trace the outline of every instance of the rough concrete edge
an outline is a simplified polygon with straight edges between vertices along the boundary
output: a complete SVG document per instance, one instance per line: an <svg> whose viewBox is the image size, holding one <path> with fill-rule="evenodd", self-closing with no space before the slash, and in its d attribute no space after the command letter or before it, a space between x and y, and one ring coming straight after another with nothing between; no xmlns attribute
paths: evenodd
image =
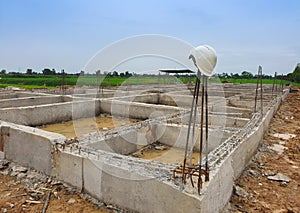
<svg viewBox="0 0 300 213"><path fill-rule="evenodd" d="M55 133L49 132L35 128L21 125L8 122L4 121L0 121L0 128L2 132L2 128L7 128L8 130L12 129L18 131L18 130L22 131L22 133L26 134L33 135L38 138L44 139L49 142L50 147L51 151L50 155L50 167L51 167L50 171L48 171L47 175L52 175L53 171L52 172L54 165L54 155L56 147L56 144L62 144L66 141L66 137L62 135ZM27 165L27 163L25 162L20 162L16 159L8 159L10 160L19 164L24 165L26 164L26 166L33 168L39 171L39 169L31 165ZM4 144L4 148L3 153L2 155L3 159L7 159L6 157L5 146L5 141Z"/></svg>
<svg viewBox="0 0 300 213"><path fill-rule="evenodd" d="M261 139L261 140L257 142L257 148L262 141L262 140L264 134L267 130L272 119L272 118L279 108L281 104L287 97L290 91L286 89L281 96L279 96L275 97L274 105L268 109L268 111L263 115L265 115L262 120L258 125L256 129L259 130L262 126L262 130ZM249 165L251 158L256 154L257 150L251 155L251 156L247 162L246 163L243 169L240 171L238 175L233 175L233 180L231 185L231 189L232 189L229 197L226 198L227 202L216 211L221 212L226 212L227 210L228 204L230 200L232 193L234 181L238 179L247 165ZM235 149L230 152L227 156L222 162L221 165L224 165L225 162L232 157L234 153L237 149L239 147L235 147ZM251 132L252 135L256 133L257 132ZM230 164L232 169L233 168L231 164ZM209 210L206 212L210 212ZM218 172L220 171L219 169Z"/></svg>

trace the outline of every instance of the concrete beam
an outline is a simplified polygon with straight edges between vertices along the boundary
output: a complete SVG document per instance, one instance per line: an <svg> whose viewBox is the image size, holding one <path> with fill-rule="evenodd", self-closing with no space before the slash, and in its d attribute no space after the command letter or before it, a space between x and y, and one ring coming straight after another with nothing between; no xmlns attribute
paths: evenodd
<svg viewBox="0 0 300 213"><path fill-rule="evenodd" d="M96 100L88 100L84 101L72 102L53 104L35 106L21 107L16 107L4 109L0 109L0 119L6 121L18 124L32 126L38 126L51 123L58 123L64 121L68 121L74 119L84 118L87 117L96 116L100 114L100 101Z"/></svg>
<svg viewBox="0 0 300 213"><path fill-rule="evenodd" d="M42 172L48 175L52 175L53 157L53 144L64 141L65 137L56 133L52 133L41 130L34 128L3 122L1 122L1 143L4 144L4 154L6 159L16 162L24 166L30 167Z"/></svg>
<svg viewBox="0 0 300 213"><path fill-rule="evenodd" d="M114 100L101 100L100 106L101 112L102 113L107 113L120 116L127 117L135 119L140 119L142 120L147 119L154 116L154 117L166 115L171 114L179 113L180 111L177 107L158 105L140 103L134 102L130 102L132 103L122 101Z"/></svg>

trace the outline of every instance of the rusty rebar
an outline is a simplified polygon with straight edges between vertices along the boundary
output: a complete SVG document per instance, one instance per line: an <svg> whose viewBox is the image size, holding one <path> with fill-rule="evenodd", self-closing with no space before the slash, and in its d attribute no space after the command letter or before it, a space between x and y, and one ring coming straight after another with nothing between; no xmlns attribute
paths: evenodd
<svg viewBox="0 0 300 213"><path fill-rule="evenodd" d="M275 84L277 84L277 72L275 72L274 75L273 83L272 88L272 98L273 96Z"/></svg>
<svg viewBox="0 0 300 213"><path fill-rule="evenodd" d="M281 78L281 91L283 94L284 85L284 81L283 83L284 79L284 75L282 73Z"/></svg>
<svg viewBox="0 0 300 213"><path fill-rule="evenodd" d="M198 100L199 94L200 84L200 80L201 76L197 76L199 77L199 81L197 85L196 94L196 100L194 106L193 124L192 133L192 140L193 146L191 146L190 155L190 160L189 164L191 167L192 163L192 157L194 144L195 136L195 127L197 115Z"/></svg>
<svg viewBox="0 0 300 213"><path fill-rule="evenodd" d="M259 76L257 76L257 80L255 93L255 97L254 110L254 114L256 112L257 98L258 90Z"/></svg>
<svg viewBox="0 0 300 213"><path fill-rule="evenodd" d="M260 94L261 110L261 115L263 115L263 95L262 80L262 68L260 65L258 68L257 82L256 87L255 98L254 109L254 113L256 112L257 100L258 93L258 89L260 89Z"/></svg>
<svg viewBox="0 0 300 213"><path fill-rule="evenodd" d="M260 86L261 94L260 92L261 106L261 119L263 116L263 94L262 79L262 68L263 67L259 66L260 81Z"/></svg>
<svg viewBox="0 0 300 213"><path fill-rule="evenodd" d="M197 74L196 83L194 89L193 97L192 102L190 115L188 128L187 135L187 139L185 148L183 164L182 173L182 183L185 183L185 172L184 174L186 163L187 153L189 141L191 125L193 113L194 108L195 98L197 94L196 95L198 85L200 84L200 78L201 74L199 70L198 70Z"/></svg>
<svg viewBox="0 0 300 213"><path fill-rule="evenodd" d="M203 75L201 87L202 92L201 103L201 115L200 132L200 149L199 158L200 156L199 165L199 171L201 171L202 161L203 142L203 128L204 112L204 84L205 76ZM199 172L198 181L198 192L200 195L200 189L202 186L201 172Z"/></svg>
<svg viewBox="0 0 300 213"><path fill-rule="evenodd" d="M208 173L209 168L208 170L208 87L207 82L208 80L206 76L205 79L205 87L204 85L205 89L205 107L206 111L205 113L206 121L206 130L205 128L206 132L206 142L205 140L206 144L206 167L205 169ZM208 180L209 179L205 180L208 181Z"/></svg>

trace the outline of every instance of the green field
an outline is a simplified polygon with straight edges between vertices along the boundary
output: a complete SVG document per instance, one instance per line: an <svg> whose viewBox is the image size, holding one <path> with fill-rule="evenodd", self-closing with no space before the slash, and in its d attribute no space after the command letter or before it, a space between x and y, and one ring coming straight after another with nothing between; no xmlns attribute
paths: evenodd
<svg viewBox="0 0 300 213"><path fill-rule="evenodd" d="M181 77L177 78L173 76L156 77L152 77L140 76L127 78L125 77L110 77L100 78L93 76L82 77L72 76L67 76L65 79L65 85L76 86L98 86L101 81L101 86L104 87L124 85L150 84L156 84L158 83L163 84L167 84L179 82L186 83L191 82L195 82L195 78L189 77ZM26 75L23 77L13 77L9 75L1 76L0 83L0 87L5 88L3 87L12 86L29 89L40 88L52 88L57 87L62 85L62 80L61 76L48 76L38 75L33 77ZM256 84L258 79L236 79L230 78L222 79L217 78L209 80L212 82L227 82L237 84L245 84L249 83ZM263 79L263 84L273 84L273 79ZM277 80L276 84L287 84L291 82L285 80L283 81ZM291 83L296 86L300 86L300 83Z"/></svg>
<svg viewBox="0 0 300 213"><path fill-rule="evenodd" d="M112 86L116 86L124 84L127 85L148 84L167 83L174 83L180 81L184 83L189 82L195 80L192 78L183 78L177 79L171 76L169 77L146 77L142 76L126 78L127 77L112 77L98 78L93 76L83 77L71 76L65 77L65 85L75 86L98 86L101 81L101 86L105 87ZM62 85L62 78L59 76L54 76L22 77L11 77L7 76L0 79L0 87L12 86L30 89L35 88L53 88Z"/></svg>

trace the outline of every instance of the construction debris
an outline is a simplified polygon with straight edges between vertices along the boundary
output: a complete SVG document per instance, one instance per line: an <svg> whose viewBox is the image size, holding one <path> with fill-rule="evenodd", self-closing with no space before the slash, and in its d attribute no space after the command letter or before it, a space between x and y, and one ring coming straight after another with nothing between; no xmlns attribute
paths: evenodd
<svg viewBox="0 0 300 213"><path fill-rule="evenodd" d="M270 180L283 182L287 182L287 183L291 181L291 179L287 176L281 173L279 173L273 176L268 176L267 178Z"/></svg>

